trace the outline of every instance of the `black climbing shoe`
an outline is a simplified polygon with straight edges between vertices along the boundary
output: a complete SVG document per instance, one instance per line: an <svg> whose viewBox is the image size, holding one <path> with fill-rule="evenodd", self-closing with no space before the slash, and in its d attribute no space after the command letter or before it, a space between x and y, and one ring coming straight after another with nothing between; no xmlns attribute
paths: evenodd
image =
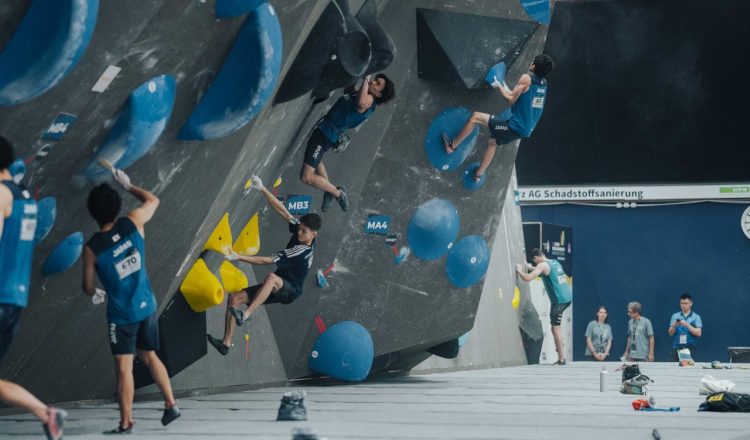
<svg viewBox="0 0 750 440"><path fill-rule="evenodd" d="M112 430L106 431L103 432L104 435L112 435L127 434L131 434L134 425L131 424L130 426L126 428L122 428L122 427L118 425L118 427Z"/></svg>
<svg viewBox="0 0 750 440"><path fill-rule="evenodd" d="M321 209L322 212L326 212L330 207L334 199L333 195L327 192L324 192L323 200L322 204Z"/></svg>
<svg viewBox="0 0 750 440"><path fill-rule="evenodd" d="M349 206L349 204L345 188L343 187L337 187L341 193L341 195L337 198L336 199L340 206L343 211L347 211Z"/></svg>
<svg viewBox="0 0 750 440"><path fill-rule="evenodd" d="M165 426L172 422L181 416L181 413L176 404L170 408L165 408L161 420L162 425Z"/></svg>
<svg viewBox="0 0 750 440"><path fill-rule="evenodd" d="M562 366L566 365L566 361L564 360L561 361L559 360L552 365L558 365Z"/></svg>
<svg viewBox="0 0 750 440"><path fill-rule="evenodd" d="M208 334L206 334L209 343L222 355L226 356L227 355L230 348L223 343L223 340L214 337Z"/></svg>
<svg viewBox="0 0 750 440"><path fill-rule="evenodd" d="M236 322L237 326L241 326L244 322L244 313L240 310L232 307L228 307L230 308L228 309L230 313L234 318Z"/></svg>

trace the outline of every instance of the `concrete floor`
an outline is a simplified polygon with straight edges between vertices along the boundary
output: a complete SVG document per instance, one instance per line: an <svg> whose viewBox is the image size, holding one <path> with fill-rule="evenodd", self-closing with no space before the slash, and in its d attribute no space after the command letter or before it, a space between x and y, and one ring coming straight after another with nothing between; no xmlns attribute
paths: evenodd
<svg viewBox="0 0 750 440"><path fill-rule="evenodd" d="M663 439L750 439L750 413L708 413L695 411L704 398L698 394L699 378L708 373L719 379L730 379L736 383L735 392L750 392L750 369L705 370L698 367L681 368L671 363L644 364L642 370L656 381L650 388L658 406L680 406L680 412L635 412L630 405L635 396L618 393L619 373L612 373L617 363L606 363L609 373L608 391L599 392L599 372L601 364L578 362L562 367L537 365L389 378L352 385L297 385L291 389L305 388L309 422L275 422L280 397L289 387L185 398L179 399L184 416L166 429L160 425L160 402L140 402L135 405L136 428L131 438L174 438L213 439L241 437L257 439L291 439L295 428L306 428L322 439L601 439L653 439L652 432L656 428ZM116 403L68 405L69 413L65 438L100 438L102 430L114 428L119 418ZM40 424L27 415L7 415L0 418L0 437L4 439L41 438Z"/></svg>

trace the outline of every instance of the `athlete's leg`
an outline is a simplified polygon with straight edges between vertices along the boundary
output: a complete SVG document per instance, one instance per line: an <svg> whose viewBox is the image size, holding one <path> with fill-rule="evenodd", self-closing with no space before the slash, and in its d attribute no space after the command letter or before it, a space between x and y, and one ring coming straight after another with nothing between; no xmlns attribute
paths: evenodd
<svg viewBox="0 0 750 440"><path fill-rule="evenodd" d="M225 323L225 329L223 341L224 345L231 348L231 342L235 326L235 320L228 310L231 308L238 308L243 304L247 304L248 300L248 292L244 290L242 291L230 294L227 300L227 307Z"/></svg>
<svg viewBox="0 0 750 440"><path fill-rule="evenodd" d="M277 275L273 273L269 273L264 280L263 284L257 292L245 311L244 314L244 319L247 320L257 308L267 300L271 293L280 289L283 285L283 280Z"/></svg>
<svg viewBox="0 0 750 440"><path fill-rule="evenodd" d="M48 407L31 393L21 386L9 381L0 380L0 400L11 406L21 408L37 417L42 423L46 423L48 419Z"/></svg>
<svg viewBox="0 0 750 440"><path fill-rule="evenodd" d="M480 124L488 127L490 115L485 113L477 112L473 112L456 137L451 141L449 145L445 145L446 150L449 154L454 151L473 130L475 124ZM448 146L452 146L450 151Z"/></svg>
<svg viewBox="0 0 750 440"><path fill-rule="evenodd" d="M560 325L552 325L551 328L556 349L558 356L558 361L561 363L565 361L564 352L564 343L562 334L562 330Z"/></svg>
<svg viewBox="0 0 750 440"><path fill-rule="evenodd" d="M339 189L328 180L324 165L323 166L322 162L318 164L318 170L323 169L323 173L316 172L316 168L304 163L300 174L301 181L307 184L330 194L337 198L341 196Z"/></svg>
<svg viewBox="0 0 750 440"><path fill-rule="evenodd" d="M490 138L488 142L488 146L483 155L483 157L479 167L475 172L475 176L474 177L475 181L479 181L479 180L486 170L494 157L496 151L497 145L495 139Z"/></svg>
<svg viewBox="0 0 750 440"><path fill-rule="evenodd" d="M173 394L172 389L167 370L162 362L153 350L138 350L138 356L144 364L149 370L152 377L162 393L165 401L165 408L172 408L176 403Z"/></svg>
<svg viewBox="0 0 750 440"><path fill-rule="evenodd" d="M132 409L134 393L133 362L134 354L122 354L120 355L115 355L115 368L118 384L118 402L121 416L120 427L126 429L134 424L132 413Z"/></svg>

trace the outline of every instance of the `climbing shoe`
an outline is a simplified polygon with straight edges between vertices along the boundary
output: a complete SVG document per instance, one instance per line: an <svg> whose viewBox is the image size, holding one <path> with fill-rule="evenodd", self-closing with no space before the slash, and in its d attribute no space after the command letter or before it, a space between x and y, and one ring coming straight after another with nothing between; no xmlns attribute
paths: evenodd
<svg viewBox="0 0 750 440"><path fill-rule="evenodd" d="M349 206L349 204L345 188L343 187L337 187L341 193L341 195L337 198L336 199L340 206L343 211L347 211Z"/></svg>
<svg viewBox="0 0 750 440"><path fill-rule="evenodd" d="M321 209L322 212L326 212L330 207L334 199L333 195L327 192L324 192L323 200L322 204Z"/></svg>
<svg viewBox="0 0 750 440"><path fill-rule="evenodd" d="M240 310L233 307L229 307L229 309L228 309L230 313L234 318L236 322L237 326L241 326L244 322L244 313Z"/></svg>
<svg viewBox="0 0 750 440"><path fill-rule="evenodd" d="M57 440L63 438L63 428L64 420L67 416L67 411L53 407L49 407L48 412L48 421L42 425L46 435L49 440Z"/></svg>
<svg viewBox="0 0 750 440"><path fill-rule="evenodd" d="M209 343L222 355L226 356L227 355L230 348L223 343L223 340L214 337L208 334L206 334Z"/></svg>
<svg viewBox="0 0 750 440"><path fill-rule="evenodd" d="M170 408L165 408L161 420L162 425L165 426L172 422L181 416L181 412L176 404Z"/></svg>

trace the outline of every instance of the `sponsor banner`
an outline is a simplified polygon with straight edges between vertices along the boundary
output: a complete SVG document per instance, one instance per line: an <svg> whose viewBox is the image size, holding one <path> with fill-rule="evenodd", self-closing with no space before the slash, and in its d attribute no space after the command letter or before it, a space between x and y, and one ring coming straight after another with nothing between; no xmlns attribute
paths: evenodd
<svg viewBox="0 0 750 440"><path fill-rule="evenodd" d="M702 200L750 199L750 182L746 183L718 184L676 185L644 185L640 186L630 185L595 186L535 186L519 187L516 195L521 204L559 202L602 202L606 201L621 202L630 202L679 201Z"/></svg>

